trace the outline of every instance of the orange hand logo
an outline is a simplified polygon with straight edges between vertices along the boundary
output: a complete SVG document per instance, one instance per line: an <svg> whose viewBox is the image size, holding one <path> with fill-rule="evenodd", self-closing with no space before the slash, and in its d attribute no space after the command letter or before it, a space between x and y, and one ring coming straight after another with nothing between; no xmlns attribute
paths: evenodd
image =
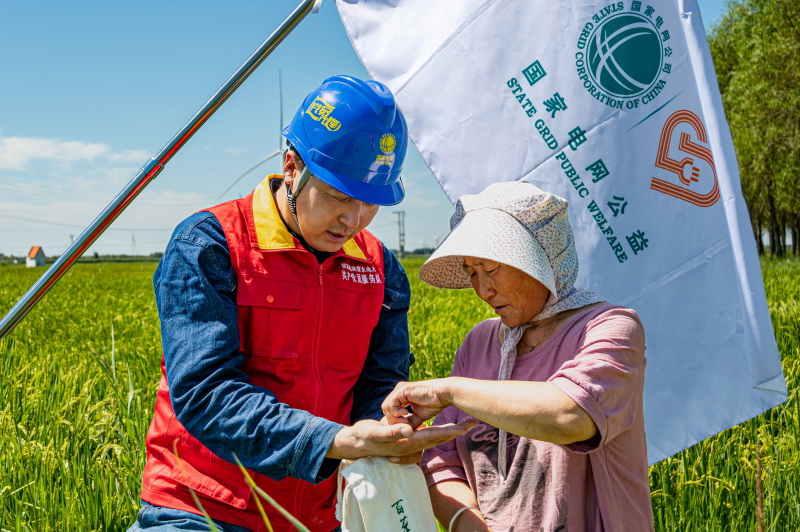
<svg viewBox="0 0 800 532"><path fill-rule="evenodd" d="M655 166L668 171L676 175L681 185L655 177L651 180L651 189L669 195L700 207L708 207L716 203L720 196L715 166L710 149L693 141L690 134L684 131L680 132L677 150L679 155L687 155L679 161L668 156L676 128L682 124L689 124L700 143L708 144L707 135L704 127L698 116L689 110L680 110L669 116L662 130ZM697 164L698 160L706 162L713 177L713 185L708 187L709 179L700 180L701 171ZM702 187L709 190L704 193L697 189Z"/></svg>

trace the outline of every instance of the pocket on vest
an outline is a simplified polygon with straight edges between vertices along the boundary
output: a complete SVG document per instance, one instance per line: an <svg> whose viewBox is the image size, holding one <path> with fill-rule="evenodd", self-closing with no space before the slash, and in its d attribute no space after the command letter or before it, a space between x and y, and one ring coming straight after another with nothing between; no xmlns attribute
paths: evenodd
<svg viewBox="0 0 800 532"><path fill-rule="evenodd" d="M289 282L257 277L242 277L238 281L237 300L239 318L241 350L251 355L275 358L298 358L299 329L302 300L297 284Z"/></svg>

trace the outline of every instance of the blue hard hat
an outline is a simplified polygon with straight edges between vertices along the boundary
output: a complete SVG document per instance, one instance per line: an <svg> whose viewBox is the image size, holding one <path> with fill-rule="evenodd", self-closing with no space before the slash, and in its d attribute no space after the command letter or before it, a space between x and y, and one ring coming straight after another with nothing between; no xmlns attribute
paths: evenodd
<svg viewBox="0 0 800 532"><path fill-rule="evenodd" d="M390 90L384 85L374 80L364 81L350 76L340 75L327 78L321 86L307 96L291 122L282 132L293 146L313 175L345 194L363 202L380 205L395 205L404 198L404 190L400 177L407 146L407 129L405 120Z"/></svg>

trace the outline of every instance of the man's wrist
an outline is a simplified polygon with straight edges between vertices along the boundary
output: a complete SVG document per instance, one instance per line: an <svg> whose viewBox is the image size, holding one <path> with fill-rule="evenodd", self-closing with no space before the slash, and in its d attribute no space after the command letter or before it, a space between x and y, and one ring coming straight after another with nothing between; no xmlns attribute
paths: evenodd
<svg viewBox="0 0 800 532"><path fill-rule="evenodd" d="M355 446L352 443L353 440L351 427L345 426L340 429L335 435L327 452L325 455L326 458L343 459L350 459L352 458L346 450Z"/></svg>
<svg viewBox="0 0 800 532"><path fill-rule="evenodd" d="M328 468L324 468L323 464L330 466L325 460L337 433L342 429L344 425L319 417L311 416L297 439L297 443L293 451L293 457L290 461L289 476L312 482L318 481L321 474L323 479L327 478L326 474L330 472Z"/></svg>

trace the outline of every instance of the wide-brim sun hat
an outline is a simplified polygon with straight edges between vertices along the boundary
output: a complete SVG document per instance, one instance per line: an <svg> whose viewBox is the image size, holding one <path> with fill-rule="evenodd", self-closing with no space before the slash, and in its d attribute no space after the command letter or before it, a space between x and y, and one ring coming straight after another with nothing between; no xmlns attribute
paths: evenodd
<svg viewBox="0 0 800 532"><path fill-rule="evenodd" d="M548 303L555 303L558 299L557 280L548 254L537 235L546 237L552 233L562 233L564 224L571 235L566 214L567 200L543 191L528 181L492 184L479 194L461 196L451 219L451 231L442 243L420 269L419 278L432 286L443 288L468 288L472 286L469 277L463 269L463 261L466 256L487 259L511 266L527 274L544 285L552 293ZM550 253L560 253L559 249L552 249Z"/></svg>

